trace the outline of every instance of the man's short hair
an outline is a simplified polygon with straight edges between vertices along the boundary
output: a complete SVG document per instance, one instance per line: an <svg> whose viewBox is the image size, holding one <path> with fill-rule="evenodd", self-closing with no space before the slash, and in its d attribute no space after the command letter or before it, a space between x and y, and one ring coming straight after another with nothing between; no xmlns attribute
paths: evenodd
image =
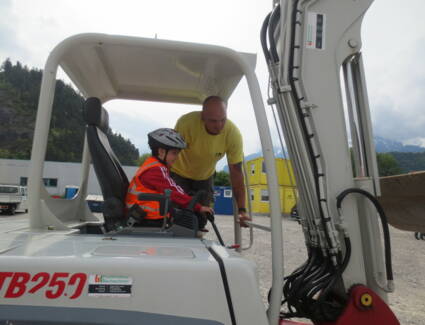
<svg viewBox="0 0 425 325"><path fill-rule="evenodd" d="M216 100L218 100L222 102L227 106L227 102L221 98L222 97L215 95L211 95L213 96L209 96L203 101L202 108L202 109L206 109L205 108L209 101Z"/></svg>

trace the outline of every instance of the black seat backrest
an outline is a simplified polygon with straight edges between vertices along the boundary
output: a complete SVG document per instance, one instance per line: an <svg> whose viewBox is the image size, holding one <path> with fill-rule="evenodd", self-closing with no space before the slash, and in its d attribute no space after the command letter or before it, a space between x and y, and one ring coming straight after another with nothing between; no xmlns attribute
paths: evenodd
<svg viewBox="0 0 425 325"><path fill-rule="evenodd" d="M90 97L85 101L84 108L84 115L87 126L87 140L95 172L99 182L104 199L104 208L103 212L106 223L114 223L124 218L125 197L128 189L129 183L128 179L110 145L106 134L109 127L109 120L107 111L103 108L99 99L95 97Z"/></svg>

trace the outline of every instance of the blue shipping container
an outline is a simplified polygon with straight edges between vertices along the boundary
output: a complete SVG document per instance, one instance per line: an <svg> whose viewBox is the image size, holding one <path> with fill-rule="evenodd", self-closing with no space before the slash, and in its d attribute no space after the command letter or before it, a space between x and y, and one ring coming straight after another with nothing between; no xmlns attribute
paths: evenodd
<svg viewBox="0 0 425 325"><path fill-rule="evenodd" d="M214 188L214 195L215 199L214 208L215 214L228 215L233 215L232 189L230 187L222 186L217 186L215 187Z"/></svg>
<svg viewBox="0 0 425 325"><path fill-rule="evenodd" d="M79 189L79 187L77 186L72 185L69 185L65 186L65 196L64 194L65 199L70 199L74 198L75 194L76 196Z"/></svg>

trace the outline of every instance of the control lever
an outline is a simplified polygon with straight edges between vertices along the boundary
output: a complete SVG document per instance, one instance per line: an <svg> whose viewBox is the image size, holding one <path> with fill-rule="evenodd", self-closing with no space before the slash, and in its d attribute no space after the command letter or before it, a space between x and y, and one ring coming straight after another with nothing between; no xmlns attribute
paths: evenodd
<svg viewBox="0 0 425 325"><path fill-rule="evenodd" d="M167 222L167 215L169 208L169 203L172 191L169 189L165 189L164 191L164 195L165 199L163 205L164 203L164 215L162 229L165 229Z"/></svg>
<svg viewBox="0 0 425 325"><path fill-rule="evenodd" d="M211 224L212 225L216 235L218 239L218 240L222 246L226 246L225 245L222 238L220 233L215 223L214 219L214 215L210 213L205 213L205 215L207 219Z"/></svg>

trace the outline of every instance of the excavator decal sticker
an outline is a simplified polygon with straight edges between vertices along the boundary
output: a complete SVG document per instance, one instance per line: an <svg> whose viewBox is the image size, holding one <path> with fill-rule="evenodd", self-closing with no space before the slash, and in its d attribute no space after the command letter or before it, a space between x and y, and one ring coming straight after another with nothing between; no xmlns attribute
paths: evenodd
<svg viewBox="0 0 425 325"><path fill-rule="evenodd" d="M62 297L66 297L70 299L76 299L80 297L87 280L87 275L84 273L54 272L56 273L40 272L33 275L26 272L0 272L0 294L5 298L19 298L25 295L31 295L39 292L44 292L44 297L48 299L56 299ZM5 283L9 283L6 287Z"/></svg>
<svg viewBox="0 0 425 325"><path fill-rule="evenodd" d="M131 277L127 276L110 275L90 274L89 279L88 296L99 297L97 296L120 297L130 297L132 292L132 287L133 281Z"/></svg>
<svg viewBox="0 0 425 325"><path fill-rule="evenodd" d="M307 31L305 44L306 48L324 50L325 48L325 22L326 24L325 18L326 18L324 14L315 13L313 12L308 12L307 27L306 31Z"/></svg>

